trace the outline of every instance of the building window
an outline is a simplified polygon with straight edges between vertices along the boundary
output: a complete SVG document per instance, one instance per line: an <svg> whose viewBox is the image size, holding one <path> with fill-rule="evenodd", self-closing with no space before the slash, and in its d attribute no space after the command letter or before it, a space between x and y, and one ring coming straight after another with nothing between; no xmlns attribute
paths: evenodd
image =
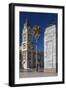
<svg viewBox="0 0 66 90"><path fill-rule="evenodd" d="M23 49L27 48L26 47L26 43L23 43Z"/></svg>
<svg viewBox="0 0 66 90"><path fill-rule="evenodd" d="M31 60L31 53L29 51L28 55L28 59Z"/></svg>
<svg viewBox="0 0 66 90"><path fill-rule="evenodd" d="M23 51L23 55L22 53L23 57L23 60L26 60L26 51Z"/></svg>
<svg viewBox="0 0 66 90"><path fill-rule="evenodd" d="M27 59L26 58L25 54L24 56L23 54L23 60Z"/></svg>
<svg viewBox="0 0 66 90"><path fill-rule="evenodd" d="M23 41L26 41L26 33L24 33L23 36Z"/></svg>
<svg viewBox="0 0 66 90"><path fill-rule="evenodd" d="M28 37L29 42L31 39L31 34L29 32Z"/></svg>

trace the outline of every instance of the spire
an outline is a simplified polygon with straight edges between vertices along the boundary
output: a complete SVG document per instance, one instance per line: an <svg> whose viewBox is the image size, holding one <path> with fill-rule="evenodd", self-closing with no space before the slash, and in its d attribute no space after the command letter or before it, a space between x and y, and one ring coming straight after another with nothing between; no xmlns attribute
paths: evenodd
<svg viewBox="0 0 66 90"><path fill-rule="evenodd" d="M28 30L29 31L31 27L31 26L28 19L26 17L25 21L23 31Z"/></svg>
<svg viewBox="0 0 66 90"><path fill-rule="evenodd" d="M29 20L26 18L24 26L28 27L29 26L30 26Z"/></svg>

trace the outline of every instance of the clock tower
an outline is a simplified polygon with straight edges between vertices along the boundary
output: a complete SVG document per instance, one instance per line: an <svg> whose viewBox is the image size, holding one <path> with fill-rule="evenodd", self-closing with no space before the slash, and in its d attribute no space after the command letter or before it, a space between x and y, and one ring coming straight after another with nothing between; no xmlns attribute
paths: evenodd
<svg viewBox="0 0 66 90"><path fill-rule="evenodd" d="M31 68L32 64L32 59L33 57L32 56L33 52L32 51L33 47L32 42L32 34L31 27L28 20L26 18L26 22L25 20L24 26L22 32L22 44L21 48L22 52L22 66L24 69L28 69Z"/></svg>

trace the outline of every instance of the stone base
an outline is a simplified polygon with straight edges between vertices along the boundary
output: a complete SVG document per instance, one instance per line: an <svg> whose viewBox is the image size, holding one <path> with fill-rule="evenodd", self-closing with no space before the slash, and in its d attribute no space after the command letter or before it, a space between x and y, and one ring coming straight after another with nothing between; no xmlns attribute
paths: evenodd
<svg viewBox="0 0 66 90"><path fill-rule="evenodd" d="M51 68L49 69L44 69L44 72L56 72L56 68Z"/></svg>

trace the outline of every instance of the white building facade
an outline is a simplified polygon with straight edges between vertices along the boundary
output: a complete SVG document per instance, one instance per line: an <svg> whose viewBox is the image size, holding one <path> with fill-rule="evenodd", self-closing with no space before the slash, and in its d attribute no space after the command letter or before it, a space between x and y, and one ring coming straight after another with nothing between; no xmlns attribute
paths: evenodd
<svg viewBox="0 0 66 90"><path fill-rule="evenodd" d="M28 69L31 68L32 62L32 47L33 49L32 42L31 38L32 40L31 36L32 38L31 27L28 20L27 19L24 25L24 27L22 31L23 31L22 34L22 43L21 47L22 55L22 66L24 69ZM31 45L31 46L30 47L30 45Z"/></svg>
<svg viewBox="0 0 66 90"><path fill-rule="evenodd" d="M50 71L48 70L52 71L54 71L52 70L56 71L56 25L52 25L50 26L45 29L44 36L44 71L46 70Z"/></svg>

